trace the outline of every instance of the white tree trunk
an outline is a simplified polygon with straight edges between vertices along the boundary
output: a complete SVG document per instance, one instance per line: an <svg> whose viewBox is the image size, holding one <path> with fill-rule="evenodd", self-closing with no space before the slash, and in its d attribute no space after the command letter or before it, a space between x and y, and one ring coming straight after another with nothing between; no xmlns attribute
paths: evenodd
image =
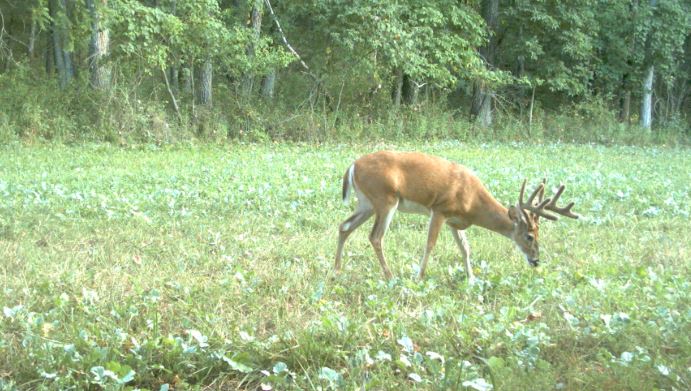
<svg viewBox="0 0 691 391"><path fill-rule="evenodd" d="M640 120L640 124L643 128L650 129L652 122L652 96L653 92L654 70L654 66L651 65L648 70L645 77L643 85L643 94L641 106Z"/></svg>

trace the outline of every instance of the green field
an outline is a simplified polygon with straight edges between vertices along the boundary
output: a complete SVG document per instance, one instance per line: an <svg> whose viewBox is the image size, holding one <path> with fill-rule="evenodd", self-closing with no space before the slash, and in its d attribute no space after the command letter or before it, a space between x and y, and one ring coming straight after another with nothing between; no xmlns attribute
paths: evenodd
<svg viewBox="0 0 691 391"><path fill-rule="evenodd" d="M686 149L644 148L583 145L464 144L446 142L421 145L254 145L146 147L126 149L109 146L7 146L0 148L0 364L0 389L135 388L155 390L195 388L230 389L373 389L582 390L679 390L691 388L691 290L689 275L691 153ZM386 238L385 249L395 280L385 281L367 238L369 222L347 242L342 274L332 272L338 225L353 210L340 202L341 178L346 167L359 155L383 148L425 151L470 166L501 203L515 203L522 178L568 184L563 200L573 200L582 219L543 223L541 234L541 266L533 270L508 240L476 227L468 229L477 283L468 285L452 236L443 231L422 282L414 278L426 237L427 219L421 216L397 214Z"/></svg>

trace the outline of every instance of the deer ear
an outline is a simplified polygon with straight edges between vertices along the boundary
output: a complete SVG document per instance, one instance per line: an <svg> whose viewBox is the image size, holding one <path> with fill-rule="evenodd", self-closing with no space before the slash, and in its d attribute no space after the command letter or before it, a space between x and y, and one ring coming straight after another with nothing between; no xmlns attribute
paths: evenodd
<svg viewBox="0 0 691 391"><path fill-rule="evenodd" d="M516 223L519 223L521 218L521 214L518 209L514 206L510 206L508 209L508 215L511 220Z"/></svg>
<svg viewBox="0 0 691 391"><path fill-rule="evenodd" d="M521 224L528 224L529 220L529 219L526 212L525 211L521 209L519 205L515 205L517 206L512 206L508 208L508 211L509 217L514 223Z"/></svg>

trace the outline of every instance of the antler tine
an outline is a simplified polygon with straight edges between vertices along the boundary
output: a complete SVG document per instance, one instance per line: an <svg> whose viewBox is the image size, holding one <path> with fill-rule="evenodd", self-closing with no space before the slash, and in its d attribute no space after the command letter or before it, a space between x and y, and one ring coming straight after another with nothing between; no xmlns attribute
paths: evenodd
<svg viewBox="0 0 691 391"><path fill-rule="evenodd" d="M557 207L556 203L562 194L565 189L565 185L561 184L554 196L551 198L550 202L545 205L544 208L564 216L576 219L580 217L572 212L571 213L571 209L575 204L574 202L570 202L569 204L564 207Z"/></svg>
<svg viewBox="0 0 691 391"><path fill-rule="evenodd" d="M529 198L527 202L523 202L523 197L525 185L525 180L521 188L519 200L519 205L523 210L531 212L536 215L553 221L558 219L558 217L547 213L546 211L551 211L563 216L577 219L579 216L570 211L574 205L574 201L563 207L558 207L556 204L565 189L565 185L561 184L554 196L543 200L545 184L545 179L543 182L537 187ZM533 204L534 199L539 194L538 204Z"/></svg>
<svg viewBox="0 0 691 391"><path fill-rule="evenodd" d="M519 196L519 205L522 210L531 212L536 215L543 217L550 220L557 220L557 218L545 212L545 208L551 201L551 199L542 200L544 193L544 189L545 185L544 181L535 189L529 198L527 202L523 202L523 198L525 187L526 181L525 179L522 185ZM535 197L540 195L540 197L537 205L534 204Z"/></svg>
<svg viewBox="0 0 691 391"><path fill-rule="evenodd" d="M521 187L519 195L519 205L523 205L523 197L526 184L527 180L528 179L524 179L524 180Z"/></svg>
<svg viewBox="0 0 691 391"><path fill-rule="evenodd" d="M542 182L542 186L543 185L539 194L538 201L538 203L542 203L542 202L544 198L544 191L546 184L546 178L543 178Z"/></svg>
<svg viewBox="0 0 691 391"><path fill-rule="evenodd" d="M528 180L524 180L521 187L519 195L519 205L523 206L524 205L533 205L534 198L539 194L544 194L544 182L539 185L533 192L526 203L523 200L523 198L527 181ZM542 196L539 197L538 203L542 203Z"/></svg>

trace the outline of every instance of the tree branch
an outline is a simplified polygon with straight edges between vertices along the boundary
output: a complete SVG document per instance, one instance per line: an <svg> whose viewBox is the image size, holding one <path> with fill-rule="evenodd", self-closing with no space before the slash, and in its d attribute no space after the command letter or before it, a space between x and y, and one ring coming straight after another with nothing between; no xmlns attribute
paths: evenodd
<svg viewBox="0 0 691 391"><path fill-rule="evenodd" d="M289 43L283 30L278 20L278 19L273 10L270 0L265 0L265 3L281 35L281 37L284 43L288 48L293 55L298 59L301 64L309 73L310 69L307 65L302 59L301 57Z"/></svg>

